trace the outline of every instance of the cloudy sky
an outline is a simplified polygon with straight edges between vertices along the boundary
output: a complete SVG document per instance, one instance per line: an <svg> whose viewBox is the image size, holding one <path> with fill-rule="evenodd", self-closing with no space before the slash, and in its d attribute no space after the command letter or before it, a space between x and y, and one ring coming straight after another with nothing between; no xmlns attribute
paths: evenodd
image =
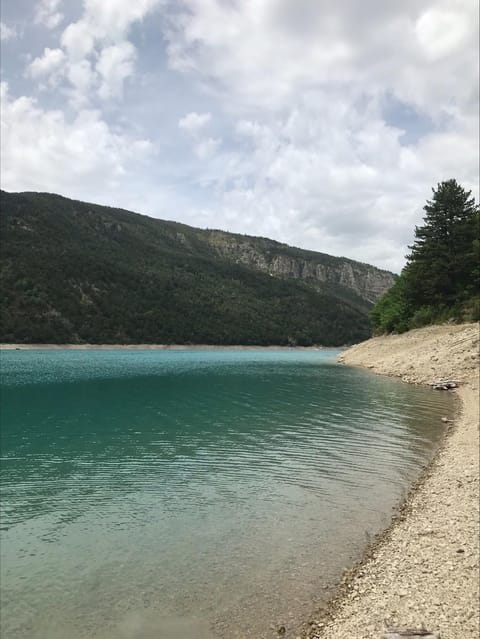
<svg viewBox="0 0 480 639"><path fill-rule="evenodd" d="M478 0L93 0L2 0L1 31L2 110L1 114L2 188L10 191L29 190L56 192L70 197L117 206L202 227L217 228L274 238L297 246L353 258L398 272L432 186L453 176L478 197Z"/></svg>

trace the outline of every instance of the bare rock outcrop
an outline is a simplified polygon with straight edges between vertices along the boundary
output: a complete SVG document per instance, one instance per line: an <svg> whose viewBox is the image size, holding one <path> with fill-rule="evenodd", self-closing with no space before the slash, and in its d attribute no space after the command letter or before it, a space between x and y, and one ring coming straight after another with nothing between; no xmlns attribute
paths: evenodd
<svg viewBox="0 0 480 639"><path fill-rule="evenodd" d="M221 231L209 231L208 236L209 245L222 257L267 273L274 277L301 280L316 290L321 291L327 288L344 289L359 297L368 305L372 305L396 282L394 274L363 263L344 258L335 257L321 253L296 249L269 239L228 234Z"/></svg>

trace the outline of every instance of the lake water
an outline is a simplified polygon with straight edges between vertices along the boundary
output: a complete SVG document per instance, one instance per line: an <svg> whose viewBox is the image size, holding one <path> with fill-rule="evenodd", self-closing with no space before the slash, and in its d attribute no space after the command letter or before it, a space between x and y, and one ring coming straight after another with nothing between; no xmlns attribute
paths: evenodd
<svg viewBox="0 0 480 639"><path fill-rule="evenodd" d="M287 637L296 637L296 629L328 592L328 588L360 554L370 536L388 524L394 507L432 454L442 435L441 416L452 414L451 397L336 364L336 351L305 350L61 351L23 350L1 352L1 479L1 537L1 639L189 639L277 637L276 629L284 624Z"/></svg>

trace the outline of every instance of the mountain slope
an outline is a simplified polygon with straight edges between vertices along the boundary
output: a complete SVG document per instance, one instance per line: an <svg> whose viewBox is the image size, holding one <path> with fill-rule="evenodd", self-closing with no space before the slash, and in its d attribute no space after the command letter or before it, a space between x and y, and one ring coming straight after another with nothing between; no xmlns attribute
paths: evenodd
<svg viewBox="0 0 480 639"><path fill-rule="evenodd" d="M1 251L0 292L2 296L0 341L34 343L196 343L239 344L312 344L337 345L361 340L369 335L368 311L373 300L393 283L394 275L357 262L293 248L265 239L197 229L178 223L159 220L118 209L80 202L45 193L11 193L1 192Z"/></svg>
<svg viewBox="0 0 480 639"><path fill-rule="evenodd" d="M321 253L295 248L269 239L245 236L215 230L204 232L207 240L219 256L284 279L300 280L318 292L329 292L367 312L371 307L395 281L395 276L391 273L366 264L345 258L336 257Z"/></svg>

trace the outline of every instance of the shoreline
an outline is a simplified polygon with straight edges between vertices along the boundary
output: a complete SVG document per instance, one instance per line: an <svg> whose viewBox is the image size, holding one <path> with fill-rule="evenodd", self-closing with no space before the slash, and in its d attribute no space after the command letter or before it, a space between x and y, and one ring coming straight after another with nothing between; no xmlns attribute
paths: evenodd
<svg viewBox="0 0 480 639"><path fill-rule="evenodd" d="M198 344L92 344L8 344L2 343L0 346L0 351L5 350L293 350L316 350L320 351L331 350L345 350L349 346L324 346L320 345L304 346L264 345L220 345Z"/></svg>
<svg viewBox="0 0 480 639"><path fill-rule="evenodd" d="M304 639L381 639L388 628L413 629L425 628L443 639L466 639L479 637L480 622L479 597L479 429L478 368L479 324L433 326L400 335L372 338L345 351L338 358L341 363L366 368L377 374L399 377L405 382L425 385L439 379L456 379L460 387L453 391L460 400L453 423L448 425L442 442L433 459L416 480L386 530L377 535L359 560L345 573L332 599L313 614L301 633Z"/></svg>

